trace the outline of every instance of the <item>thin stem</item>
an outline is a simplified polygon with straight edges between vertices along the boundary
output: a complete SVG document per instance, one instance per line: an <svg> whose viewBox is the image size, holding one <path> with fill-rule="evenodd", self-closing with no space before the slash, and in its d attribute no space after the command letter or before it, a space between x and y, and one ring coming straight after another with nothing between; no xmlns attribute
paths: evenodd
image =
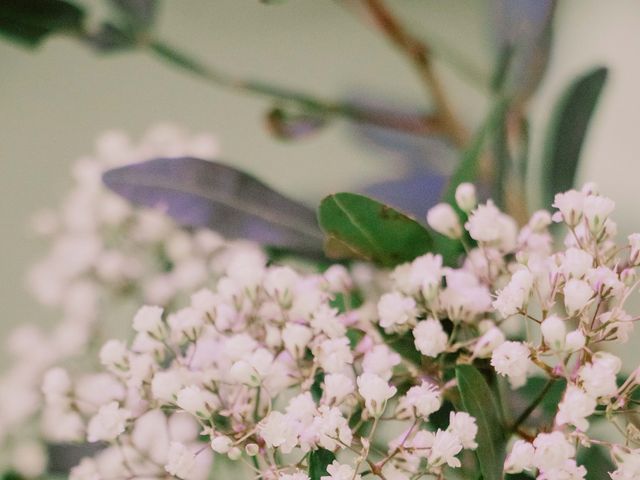
<svg viewBox="0 0 640 480"><path fill-rule="evenodd" d="M442 135L447 134L447 130L440 120L428 114L423 115L407 114L321 99L302 92L273 85L259 81L237 78L205 64L164 41L159 39L152 39L144 43L150 53L165 62L173 66L189 72L209 82L225 88L266 97L273 100L295 104L313 114L346 118L354 122L396 130L418 135Z"/></svg>
<svg viewBox="0 0 640 480"><path fill-rule="evenodd" d="M555 378L550 378L542 390L539 394L533 401L523 412L516 420L511 428L512 431L518 431L520 426L525 422L537 407L540 404L555 382Z"/></svg>
<svg viewBox="0 0 640 480"><path fill-rule="evenodd" d="M459 147L466 146L468 139L468 135L465 129L455 116L451 107L443 86L436 74L433 65L431 52L428 46L410 33L393 13L387 7L383 0L362 0L378 27L395 46L407 56L415 68L435 106L435 117L441 124L448 137Z"/></svg>

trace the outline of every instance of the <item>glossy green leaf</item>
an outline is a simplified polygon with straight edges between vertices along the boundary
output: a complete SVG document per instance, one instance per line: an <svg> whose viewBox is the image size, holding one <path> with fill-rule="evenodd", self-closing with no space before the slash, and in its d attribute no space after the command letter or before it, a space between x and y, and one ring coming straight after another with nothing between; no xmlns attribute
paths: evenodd
<svg viewBox="0 0 640 480"><path fill-rule="evenodd" d="M309 474L310 480L320 480L322 476L327 476L327 466L331 464L336 458L333 452L322 448L310 452L309 457Z"/></svg>
<svg viewBox="0 0 640 480"><path fill-rule="evenodd" d="M413 259L423 254L433 250L434 244L431 234L414 219L390 207L365 196L351 193L338 193L329 196L322 200L318 214L319 224L326 235L325 250L328 256L335 258L358 258L368 260L383 266L390 267Z"/></svg>
<svg viewBox="0 0 640 480"><path fill-rule="evenodd" d="M456 376L463 406L466 411L475 418L478 426L477 442L478 446L476 453L482 474L483 480L501 480L503 476L503 468L506 452L506 440L503 429L498 408L495 402L493 393L481 373L473 365L457 365L456 370Z"/></svg>
<svg viewBox="0 0 640 480"><path fill-rule="evenodd" d="M563 94L555 108L546 139L546 143L543 161L543 179L545 204L550 206L556 193L568 190L573 187L583 144L594 112L608 76L608 68L598 67L575 80Z"/></svg>
<svg viewBox="0 0 640 480"><path fill-rule="evenodd" d="M62 0L0 0L0 35L28 47L36 47L48 36L54 33L66 31L77 31L81 29L85 11L73 3Z"/></svg>

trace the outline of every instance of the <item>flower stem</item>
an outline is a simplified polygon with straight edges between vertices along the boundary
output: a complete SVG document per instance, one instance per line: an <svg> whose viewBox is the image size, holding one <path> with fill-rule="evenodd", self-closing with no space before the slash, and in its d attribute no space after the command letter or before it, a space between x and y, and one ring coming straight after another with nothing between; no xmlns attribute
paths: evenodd
<svg viewBox="0 0 640 480"><path fill-rule="evenodd" d="M519 427L525 422L537 407L542 401L552 387L556 380L555 378L550 378L536 398L533 401L522 413L515 421L511 429L512 432L518 431Z"/></svg>

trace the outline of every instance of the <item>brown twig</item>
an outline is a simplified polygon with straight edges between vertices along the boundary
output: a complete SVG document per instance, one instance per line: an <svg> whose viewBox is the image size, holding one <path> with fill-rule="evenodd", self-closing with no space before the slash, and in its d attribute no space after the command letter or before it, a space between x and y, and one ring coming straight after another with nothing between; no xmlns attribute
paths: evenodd
<svg viewBox="0 0 640 480"><path fill-rule="evenodd" d="M428 46L409 32L387 7L383 0L361 0L367 9L377 26L395 46L410 59L434 103L434 111L433 119L437 121L446 134L457 146L462 147L466 145L468 140L468 135L463 125L459 122L454 114L442 85L434 71L431 52Z"/></svg>

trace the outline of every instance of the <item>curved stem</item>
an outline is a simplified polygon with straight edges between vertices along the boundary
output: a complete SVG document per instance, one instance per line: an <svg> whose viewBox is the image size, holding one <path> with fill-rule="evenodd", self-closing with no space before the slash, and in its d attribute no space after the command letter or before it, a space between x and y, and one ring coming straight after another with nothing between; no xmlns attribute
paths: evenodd
<svg viewBox="0 0 640 480"><path fill-rule="evenodd" d="M220 70L207 65L164 41L159 39L151 39L143 43L150 53L165 62L173 66L189 72L209 82L225 88L266 97L273 100L295 104L313 114L342 117L358 123L366 124L421 135L448 134L443 122L434 116L428 115L405 114L381 109L375 109L347 103L329 101L312 96L306 93L259 81L236 78Z"/></svg>
<svg viewBox="0 0 640 480"><path fill-rule="evenodd" d="M525 422L537 407L540 404L555 382L556 378L550 378L544 387L539 394L533 401L522 413L515 421L512 427L511 426L511 431L518 431L520 426Z"/></svg>

